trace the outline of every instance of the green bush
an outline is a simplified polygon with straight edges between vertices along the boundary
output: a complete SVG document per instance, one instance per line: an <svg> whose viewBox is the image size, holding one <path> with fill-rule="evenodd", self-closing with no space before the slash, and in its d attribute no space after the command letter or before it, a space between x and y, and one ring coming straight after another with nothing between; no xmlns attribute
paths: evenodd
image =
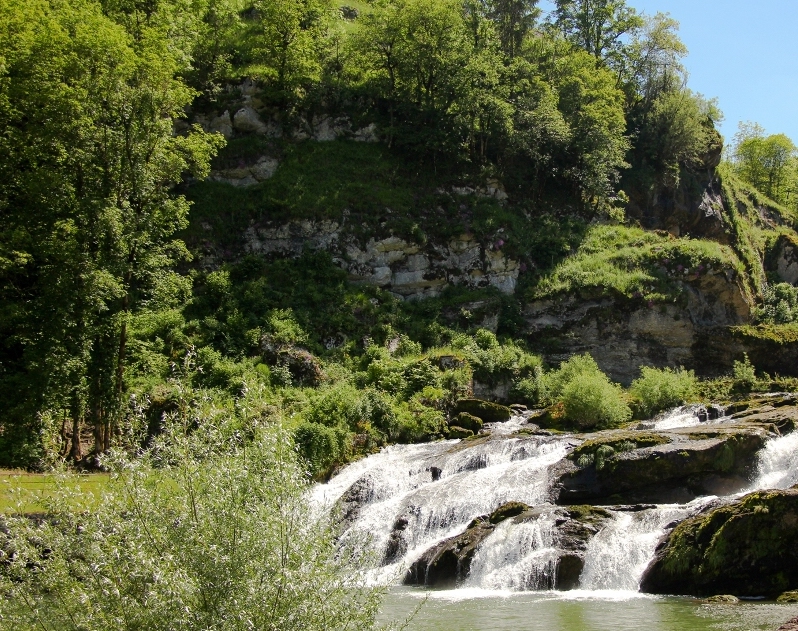
<svg viewBox="0 0 798 631"><path fill-rule="evenodd" d="M641 377L631 383L630 393L636 400L638 409L643 416L648 417L668 408L683 404L692 399L696 396L698 382L693 371L689 371L682 368L674 370L669 368L659 369L648 367L641 367Z"/></svg>
<svg viewBox="0 0 798 631"><path fill-rule="evenodd" d="M757 381L755 368L749 359L745 352L743 362L735 360L733 364L733 377L737 388L748 391L754 388Z"/></svg>
<svg viewBox="0 0 798 631"><path fill-rule="evenodd" d="M575 423L582 429L605 428L614 427L630 419L632 414L622 389L611 382L588 353L580 356L574 356L562 364L558 370L550 372L541 380L543 393L542 399L550 404L558 403L562 404L566 419Z"/></svg>
<svg viewBox="0 0 798 631"><path fill-rule="evenodd" d="M14 549L14 556L4 556L0 582L0 619L5 630L80 629L84 631L167 631L203 629L300 629L311 631L334 629L373 630L381 593L351 580L370 559L363 540L340 548L331 519L308 502L308 481L296 459L290 438L282 432L258 430L250 441L201 419L196 430L185 435L182 417L158 438L157 450L130 459L120 452L105 461L113 472L102 498L79 488L73 475L63 479L50 498L36 497L37 504L44 501L50 519L34 521L23 515L5 517L5 550Z"/></svg>
<svg viewBox="0 0 798 631"><path fill-rule="evenodd" d="M562 392L561 399L567 419L574 422L582 429L603 429L615 427L629 420L632 414L621 387L611 383L604 373L584 373L567 383Z"/></svg>
<svg viewBox="0 0 798 631"><path fill-rule="evenodd" d="M314 422L303 422L294 430L293 439L297 446L300 456L305 460L310 472L314 477L323 474L331 469L334 465L345 463L351 454L352 434L344 427L330 427Z"/></svg>

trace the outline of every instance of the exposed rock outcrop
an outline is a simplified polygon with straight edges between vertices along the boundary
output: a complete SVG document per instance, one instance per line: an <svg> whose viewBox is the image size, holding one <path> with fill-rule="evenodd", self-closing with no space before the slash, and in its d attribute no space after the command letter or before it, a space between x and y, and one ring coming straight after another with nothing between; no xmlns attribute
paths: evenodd
<svg viewBox="0 0 798 631"><path fill-rule="evenodd" d="M775 596L785 590L798 587L798 487L782 491L761 491L747 495L740 500L708 511L686 520L675 528L660 547L642 579L641 590L648 593L701 595L723 593L745 596Z"/></svg>
<svg viewBox="0 0 798 631"><path fill-rule="evenodd" d="M686 300L679 304L632 306L624 299L605 294L595 298L573 295L531 302L524 309L527 328L533 340L557 339L555 350L547 352L548 360L559 362L577 353L589 352L613 379L627 384L639 376L639 365L650 365L660 367L682 365L708 375L725 370L730 363L716 365L702 360L702 354L696 351L712 335L723 335L729 326L746 323L750 317L750 305L741 283L732 270L716 270L679 282Z"/></svg>
<svg viewBox="0 0 798 631"><path fill-rule="evenodd" d="M409 242L397 236L368 240L364 245L347 233L342 225L333 221L294 221L278 225L251 226L245 236L245 250L253 254L288 256L298 256L306 249L326 250L332 253L336 263L348 272L351 281L379 286L403 298L413 299L437 296L448 285L461 285L471 287L494 287L505 293L513 293L519 273L519 264L491 247L480 243L472 235L464 234L444 244L429 243L424 246Z"/></svg>

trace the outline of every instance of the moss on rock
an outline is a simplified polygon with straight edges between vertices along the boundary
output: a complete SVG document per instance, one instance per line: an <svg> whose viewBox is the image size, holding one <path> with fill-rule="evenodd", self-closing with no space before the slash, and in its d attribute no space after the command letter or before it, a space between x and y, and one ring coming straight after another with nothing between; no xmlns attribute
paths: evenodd
<svg viewBox="0 0 798 631"><path fill-rule="evenodd" d="M497 524L509 518L514 517L530 509L528 505L521 502L511 501L502 505L491 513L489 520L491 524Z"/></svg>
<svg viewBox="0 0 798 631"><path fill-rule="evenodd" d="M470 430L475 433L479 432L483 426L483 420L477 416L474 415L467 412L461 412L454 418L453 425Z"/></svg>
<svg viewBox="0 0 798 631"><path fill-rule="evenodd" d="M773 597L790 589L798 588L798 488L783 491L777 490L754 492L733 503L719 507L686 520L674 529L643 577L640 590L650 593L685 593L699 595L726 593L750 596L760 595Z"/></svg>
<svg viewBox="0 0 798 631"><path fill-rule="evenodd" d="M469 438L475 434L469 429L468 429L454 425L449 427L448 434L449 438L456 439L462 439Z"/></svg>
<svg viewBox="0 0 798 631"><path fill-rule="evenodd" d="M506 406L491 402L473 398L467 398L458 400L454 411L458 413L466 413L478 417L484 422L504 422L510 419L512 415L512 410Z"/></svg>

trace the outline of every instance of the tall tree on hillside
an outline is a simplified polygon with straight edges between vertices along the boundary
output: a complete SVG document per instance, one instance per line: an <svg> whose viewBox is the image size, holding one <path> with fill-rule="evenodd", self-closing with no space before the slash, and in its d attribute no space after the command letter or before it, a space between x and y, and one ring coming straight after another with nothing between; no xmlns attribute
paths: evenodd
<svg viewBox="0 0 798 631"><path fill-rule="evenodd" d="M556 0L556 7L554 13L556 26L562 31L566 38L595 57L597 61L613 66L618 64L623 53L624 44L623 37L633 34L644 25L643 18L632 8L627 6L625 0Z"/></svg>
<svg viewBox="0 0 798 631"><path fill-rule="evenodd" d="M123 402L127 339L127 317L159 268L168 265L186 249L171 236L186 223L187 201L171 191L187 170L204 173L217 143L198 129L183 137L173 135L173 121L182 114L194 94L177 78L183 63L159 28L137 25L134 34L106 16L97 1L5 0L0 32L0 47L5 53L0 102L9 104L0 111L0 144L4 159L0 164L0 233L7 263L0 268L2 292L10 304L0 315L4 352L15 368L0 375L0 389L12 405L3 423L27 427L20 444L37 440L30 423L49 411L70 418L72 427L72 458L83 457L79 435L86 420L94 426L96 451L107 449ZM15 435L3 428L3 439Z"/></svg>
<svg viewBox="0 0 798 631"><path fill-rule="evenodd" d="M734 147L732 157L737 172L743 179L775 201L787 205L794 204L796 183L795 178L796 161L798 161L798 150L792 140L784 134L765 135L764 129L758 123L740 123L738 131L734 138Z"/></svg>

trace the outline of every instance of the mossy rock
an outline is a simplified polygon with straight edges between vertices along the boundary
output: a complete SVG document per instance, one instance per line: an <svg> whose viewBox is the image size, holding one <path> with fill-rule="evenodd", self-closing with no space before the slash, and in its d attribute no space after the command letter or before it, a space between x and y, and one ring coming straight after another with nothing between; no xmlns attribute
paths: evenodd
<svg viewBox="0 0 798 631"><path fill-rule="evenodd" d="M474 435L473 431L454 425L456 426L450 426L448 430L448 434L449 438L456 439L463 439L471 437Z"/></svg>
<svg viewBox="0 0 798 631"><path fill-rule="evenodd" d="M514 517L530 509L530 507L522 502L511 501L504 504L492 512L489 518L489 522L492 524L497 524L509 518Z"/></svg>
<svg viewBox="0 0 798 631"><path fill-rule="evenodd" d="M455 412L460 413L464 412L479 418L484 422L504 422L510 419L512 415L512 410L506 406L491 402L473 398L460 399L455 406Z"/></svg>
<svg viewBox="0 0 798 631"><path fill-rule="evenodd" d="M752 493L733 503L710 510L684 521L674 529L641 580L641 592L662 594L675 593L698 595L721 594L774 597L798 586L798 487L783 491L775 490Z"/></svg>
<svg viewBox="0 0 798 631"><path fill-rule="evenodd" d="M483 420L477 416L474 415L467 412L460 412L453 421L453 425L470 430L475 433L479 432L483 426Z"/></svg>
<svg viewBox="0 0 798 631"><path fill-rule="evenodd" d="M712 596L706 599L706 603L719 604L734 604L739 603L739 598L733 595L726 594L722 595L718 595Z"/></svg>
<svg viewBox="0 0 798 631"><path fill-rule="evenodd" d="M594 454L600 447L605 446L611 447L615 451L623 451L626 446L631 443L635 449L668 443L672 440L668 435L642 431L631 430L627 431L616 431L599 436L599 437L587 440L580 445L571 453L570 457L577 461L581 455Z"/></svg>
<svg viewBox="0 0 798 631"><path fill-rule="evenodd" d="M784 592L777 597L776 601L779 603L798 603L798 590L793 590L791 591Z"/></svg>
<svg viewBox="0 0 798 631"><path fill-rule="evenodd" d="M567 508L569 516L573 519L584 523L593 524L601 523L605 520L610 519L612 515L609 511L603 508L591 505L574 505Z"/></svg>

